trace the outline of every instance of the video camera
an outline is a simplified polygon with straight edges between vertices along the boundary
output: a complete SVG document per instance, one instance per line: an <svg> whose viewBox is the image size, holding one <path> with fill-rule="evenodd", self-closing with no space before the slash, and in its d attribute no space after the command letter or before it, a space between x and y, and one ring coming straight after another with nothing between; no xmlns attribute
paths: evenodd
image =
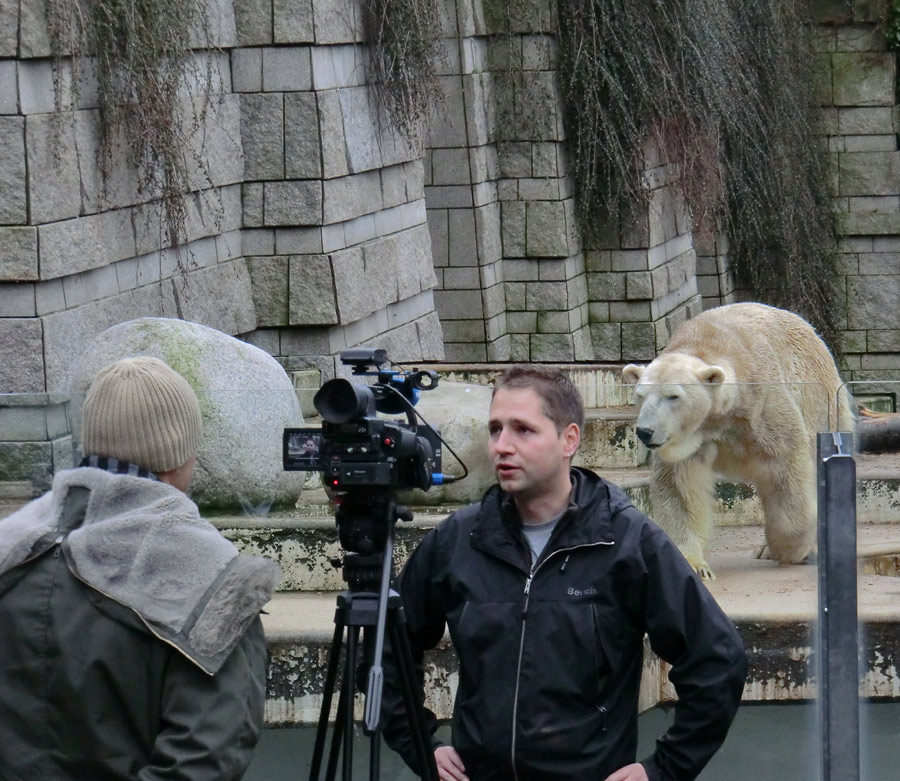
<svg viewBox="0 0 900 781"><path fill-rule="evenodd" d="M379 369L388 359L385 349L356 348L340 352L341 363L351 366L353 375L377 376L377 382L371 386L355 384L341 378L325 382L314 397L314 405L323 418L322 428L287 428L283 435L283 468L287 471L322 471L324 484L333 490L428 488L455 479L441 474L442 450L439 431L428 424L416 425L414 407L422 391L433 390L438 384L438 373L424 370L400 371ZM407 423L376 418L376 412L387 414L406 413Z"/></svg>

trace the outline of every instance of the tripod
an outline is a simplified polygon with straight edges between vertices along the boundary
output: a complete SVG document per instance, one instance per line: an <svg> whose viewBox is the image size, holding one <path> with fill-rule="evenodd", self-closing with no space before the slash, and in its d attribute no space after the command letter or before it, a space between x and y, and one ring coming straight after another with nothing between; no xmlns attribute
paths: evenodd
<svg viewBox="0 0 900 781"><path fill-rule="evenodd" d="M418 762L424 778L439 781L434 755L424 728L424 706L416 695L414 669L400 596L390 588L395 523L400 518L410 521L413 515L388 497L347 499L338 509L336 516L342 546L349 551L341 562L332 562L342 568L342 576L350 587L338 595L334 621L335 629L331 645L309 781L318 781L345 630L347 637L344 667L326 774L327 781L335 780L338 760L338 746L342 743L342 781L352 781L354 699L359 651L359 630L363 630L363 655L368 664L364 717L364 733L370 737L370 781L378 781L380 770L380 723L383 681L382 661L385 635L387 631L398 669L404 702Z"/></svg>

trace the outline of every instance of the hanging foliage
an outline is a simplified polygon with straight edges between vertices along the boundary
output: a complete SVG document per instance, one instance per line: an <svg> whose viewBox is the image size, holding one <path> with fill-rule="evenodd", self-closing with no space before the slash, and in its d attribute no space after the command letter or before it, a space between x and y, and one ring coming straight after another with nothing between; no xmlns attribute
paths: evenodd
<svg viewBox="0 0 900 781"><path fill-rule="evenodd" d="M437 0L363 0L363 21L367 39L371 46L370 54L373 79L381 103L395 123L401 127L409 139L419 138L439 91L435 68L438 38L441 26Z"/></svg>
<svg viewBox="0 0 900 781"><path fill-rule="evenodd" d="M828 154L814 99L812 31L802 0L588 0L557 3L557 57L572 170L583 231L589 242L599 225L618 219L647 198L645 149L650 141L676 173L697 230L721 230L729 239L732 268L741 287L749 288L756 299L796 311L810 320L834 350L838 348L838 316L834 286L835 239L828 176ZM504 14L494 7L492 17L502 30ZM527 0L492 0L512 6Z"/></svg>
<svg viewBox="0 0 900 781"><path fill-rule="evenodd" d="M60 72L63 59L71 56L75 105L87 72L92 72L96 80L100 120L101 147L98 161L105 185L118 150L123 150L138 173L138 193L161 204L163 230L161 245L177 246L186 240L186 198L194 173L206 174L205 162L190 150L189 136L200 128L205 119L212 74L212 57L194 54L194 42L207 40L208 18L204 0L47 0L50 38L56 61L57 109L63 108ZM187 99L191 91L197 100Z"/></svg>

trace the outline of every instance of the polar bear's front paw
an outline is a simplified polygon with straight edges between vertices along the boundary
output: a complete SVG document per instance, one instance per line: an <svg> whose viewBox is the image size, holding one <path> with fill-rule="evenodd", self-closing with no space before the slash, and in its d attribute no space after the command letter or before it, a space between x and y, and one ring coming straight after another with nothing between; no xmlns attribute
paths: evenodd
<svg viewBox="0 0 900 781"><path fill-rule="evenodd" d="M692 567L702 580L715 580L716 576L710 567L706 562L696 563L691 562Z"/></svg>
<svg viewBox="0 0 900 781"><path fill-rule="evenodd" d="M753 557L757 559L772 559L768 544L764 544L758 548L754 549Z"/></svg>

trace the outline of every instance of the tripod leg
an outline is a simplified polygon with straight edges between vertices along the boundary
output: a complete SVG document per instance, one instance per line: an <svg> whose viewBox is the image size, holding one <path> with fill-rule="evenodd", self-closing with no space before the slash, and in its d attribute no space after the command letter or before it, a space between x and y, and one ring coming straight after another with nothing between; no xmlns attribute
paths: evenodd
<svg viewBox="0 0 900 781"><path fill-rule="evenodd" d="M335 723L332 733L332 739L330 747L328 764L326 772L326 777L327 781L333 781L336 777L338 763L340 755L339 748L342 744L342 739L344 731L344 716L347 706L347 694L344 686L342 686L338 701Z"/></svg>
<svg viewBox="0 0 900 781"><path fill-rule="evenodd" d="M344 623L340 615L335 615L335 629L329 653L329 659L323 693L322 705L318 724L310 774L310 781L318 781L327 729L337 670L339 665L344 627Z"/></svg>
<svg viewBox="0 0 900 781"><path fill-rule="evenodd" d="M369 775L370 781L379 781L380 773L380 752L381 732L376 732L370 736L370 771Z"/></svg>
<svg viewBox="0 0 900 781"><path fill-rule="evenodd" d="M410 729L423 778L438 781L438 773L434 753L431 749L430 737L425 733L425 723L424 706L417 696L413 661L404 622L399 608L394 608L389 614L387 623L401 681L401 686Z"/></svg>
<svg viewBox="0 0 900 781"><path fill-rule="evenodd" d="M346 665L344 678L342 684L344 693L346 709L344 715L344 735L342 771L342 781L352 781L353 730L355 681L355 675L359 637L359 626L351 626L348 632Z"/></svg>

